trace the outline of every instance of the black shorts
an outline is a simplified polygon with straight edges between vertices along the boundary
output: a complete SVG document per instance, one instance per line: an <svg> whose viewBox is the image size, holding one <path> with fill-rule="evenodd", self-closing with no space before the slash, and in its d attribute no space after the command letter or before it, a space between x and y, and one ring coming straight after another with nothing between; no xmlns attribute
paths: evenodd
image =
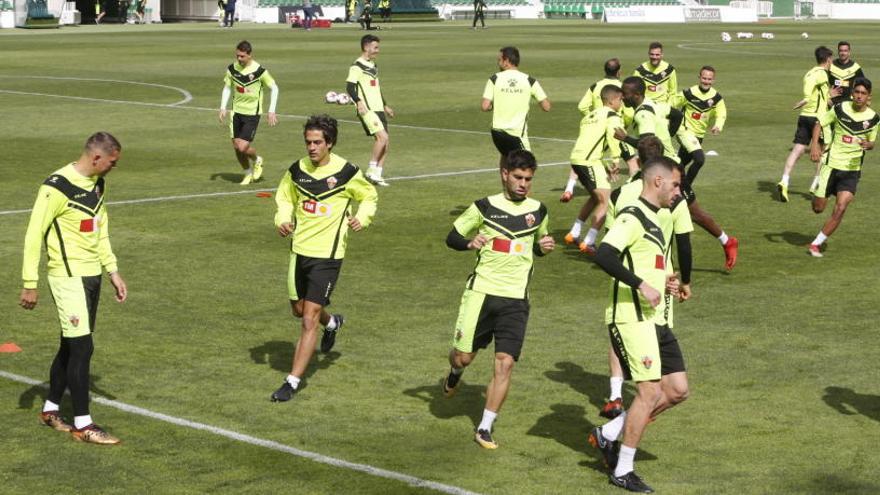
<svg viewBox="0 0 880 495"><path fill-rule="evenodd" d="M233 139L241 139L250 142L254 141L257 129L260 119L260 115L243 115L236 113L233 114L231 129Z"/></svg>
<svg viewBox="0 0 880 495"><path fill-rule="evenodd" d="M685 372L686 368L684 358L676 337L667 325L655 325L656 328L661 360L661 375L666 375L679 372Z"/></svg>
<svg viewBox="0 0 880 495"><path fill-rule="evenodd" d="M505 157L512 151L526 149L522 141L519 137L513 136L505 132L493 129L491 132L493 143L501 155Z"/></svg>
<svg viewBox="0 0 880 495"><path fill-rule="evenodd" d="M803 116L799 116L797 123L797 127L793 143L798 144L807 145L811 144L813 128L818 120L816 117ZM823 142L821 132L819 141Z"/></svg>
<svg viewBox="0 0 880 495"><path fill-rule="evenodd" d="M825 185L825 193L824 197L836 196L838 192L847 191L855 195L860 177L862 171L849 171L832 169ZM822 178L820 173L820 179Z"/></svg>
<svg viewBox="0 0 880 495"><path fill-rule="evenodd" d="M517 360L520 356L526 331L530 309L530 305L527 299L517 299L484 294L468 290L463 296L457 324L457 341L471 341L470 345L455 346L464 352L474 352L487 347L495 339L495 352L508 354Z"/></svg>
<svg viewBox="0 0 880 495"><path fill-rule="evenodd" d="M290 300L305 300L324 306L330 306L330 297L335 287L341 268L343 259L314 258L295 254L291 254L288 277L288 288Z"/></svg>
<svg viewBox="0 0 880 495"><path fill-rule="evenodd" d="M577 177L580 183L587 191L592 192L597 188L597 180L595 176L594 167L571 164L571 168Z"/></svg>

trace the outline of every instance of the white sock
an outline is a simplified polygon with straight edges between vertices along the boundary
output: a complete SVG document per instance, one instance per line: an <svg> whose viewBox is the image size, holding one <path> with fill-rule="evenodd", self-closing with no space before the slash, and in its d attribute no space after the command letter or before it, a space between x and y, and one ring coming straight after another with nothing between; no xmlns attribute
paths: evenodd
<svg viewBox="0 0 880 495"><path fill-rule="evenodd" d="M478 430L483 430L491 432L493 424L497 416L497 412L493 412L487 409L484 409L482 418L481 422L478 427Z"/></svg>
<svg viewBox="0 0 880 495"><path fill-rule="evenodd" d="M723 231L722 231L721 235L716 238L720 241L721 245L726 245L729 239L728 235Z"/></svg>
<svg viewBox="0 0 880 495"><path fill-rule="evenodd" d="M622 397L622 386L624 382L623 377L612 376L610 379L610 400L614 400Z"/></svg>
<svg viewBox="0 0 880 495"><path fill-rule="evenodd" d="M781 182L786 186L788 186L790 181L790 176L786 174L783 174L782 177Z"/></svg>
<svg viewBox="0 0 880 495"><path fill-rule="evenodd" d="M588 231L586 236L584 242L589 245L594 245L597 237L598 235L598 230L594 228L590 228Z"/></svg>
<svg viewBox="0 0 880 495"><path fill-rule="evenodd" d="M828 236L826 236L821 230L812 243L813 245L820 246L827 240Z"/></svg>
<svg viewBox="0 0 880 495"><path fill-rule="evenodd" d="M617 465L614 472L614 477L620 477L634 470L633 464L635 455L637 450L636 448L621 445Z"/></svg>
<svg viewBox="0 0 880 495"><path fill-rule="evenodd" d="M607 423L601 427L602 435L606 440L613 441L617 440L625 424L626 413L625 410L622 414Z"/></svg>
<svg viewBox="0 0 880 495"><path fill-rule="evenodd" d="M300 384L301 378L294 376L289 374L286 378L287 384L288 382L295 391L297 389L299 384Z"/></svg>
<svg viewBox="0 0 880 495"><path fill-rule="evenodd" d="M92 424L93 423L92 419L90 415L86 415L82 416L75 416L74 421L74 425L77 430L82 429Z"/></svg>
<svg viewBox="0 0 880 495"><path fill-rule="evenodd" d="M57 404L48 400L46 400L43 407L42 412L56 412L60 410L60 408L59 404Z"/></svg>
<svg viewBox="0 0 880 495"><path fill-rule="evenodd" d="M575 187L577 180L578 179L569 179L565 187L565 192L572 193Z"/></svg>
<svg viewBox="0 0 880 495"><path fill-rule="evenodd" d="M463 373L464 369L465 368L458 368L452 367L451 370L452 374L456 375L460 375Z"/></svg>
<svg viewBox="0 0 880 495"><path fill-rule="evenodd" d="M376 161L370 161L369 164L368 168L368 172L371 172L378 168L378 162Z"/></svg>
<svg viewBox="0 0 880 495"><path fill-rule="evenodd" d="M376 176L381 178L383 174L383 167L378 165L377 164L375 168Z"/></svg>
<svg viewBox="0 0 880 495"><path fill-rule="evenodd" d="M336 316L331 315L328 323L325 327L325 329L329 331L333 331L336 330L338 323L335 317Z"/></svg>
<svg viewBox="0 0 880 495"><path fill-rule="evenodd" d="M582 227L584 223L584 222L579 219L577 219L573 225L570 231L571 235L576 239L580 237Z"/></svg>

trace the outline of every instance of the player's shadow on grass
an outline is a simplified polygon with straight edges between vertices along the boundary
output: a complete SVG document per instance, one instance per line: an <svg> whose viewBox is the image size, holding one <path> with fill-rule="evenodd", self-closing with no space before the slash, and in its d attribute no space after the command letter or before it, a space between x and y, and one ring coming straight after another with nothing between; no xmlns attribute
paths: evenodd
<svg viewBox="0 0 880 495"><path fill-rule="evenodd" d="M829 386L825 390L823 401L841 414L848 415L855 415L860 414L879 422L880 422L880 395L861 394L857 393L851 389L833 386Z"/></svg>
<svg viewBox="0 0 880 495"><path fill-rule="evenodd" d="M288 373L290 372L293 354L295 349L295 343L287 341L269 341L261 345L249 349L250 355L255 364L263 365L268 364L272 369ZM317 371L326 369L333 365L337 359L341 356L341 353L333 351L325 354L316 351L315 355L316 357L309 366L303 378L304 381L300 388L305 388L307 385L307 379Z"/></svg>
<svg viewBox="0 0 880 495"><path fill-rule="evenodd" d="M608 472L604 465L601 453L589 445L587 438L591 430L596 426L584 417L586 413L584 406L568 404L556 404L551 406L552 412L538 419L534 426L530 428L527 435L551 439L576 452L587 454L591 459L579 461L580 466L589 468L604 474ZM638 450L637 460L657 460L655 456L643 450Z"/></svg>
<svg viewBox="0 0 880 495"><path fill-rule="evenodd" d="M218 179L220 179L228 182L237 183L241 182L244 177L244 173L233 173L224 172L218 173L211 174L210 179L211 181L215 181Z"/></svg>
<svg viewBox="0 0 880 495"><path fill-rule="evenodd" d="M774 243L785 242L793 246L804 247L814 239L808 235L797 232L787 231L785 232L764 234L764 237L770 242Z"/></svg>
<svg viewBox="0 0 880 495"><path fill-rule="evenodd" d="M20 395L18 409L31 410L39 398L39 407L45 401L49 391L47 382L42 384L32 386ZM114 401L117 397L95 384L102 379L99 375L91 375L90 384L90 392ZM69 403L70 397L67 392L63 399L63 403Z"/></svg>
<svg viewBox="0 0 880 495"><path fill-rule="evenodd" d="M757 181L757 187L758 191L769 195L772 200L778 201L777 183L766 181ZM801 196L803 199L812 200L813 195L808 192L803 192L792 190L790 187L789 192L790 201L794 196Z"/></svg>
<svg viewBox="0 0 880 495"><path fill-rule="evenodd" d="M467 209L469 205L457 205L450 210L449 213L450 216L457 217L461 215Z"/></svg>
<svg viewBox="0 0 880 495"><path fill-rule="evenodd" d="M442 382L439 380L433 384L404 390L404 394L427 403L430 413L438 419L450 419L463 416L470 418L475 426L480 422L485 400L485 385L469 385L463 378L455 395L451 398L446 398L442 391Z"/></svg>
<svg viewBox="0 0 880 495"><path fill-rule="evenodd" d="M544 375L551 380L569 385L577 392L586 396L590 403L596 406L597 411L604 407L606 395L609 391L609 381L608 376L590 373L581 366L571 362L557 362L555 365L557 369L545 371Z"/></svg>

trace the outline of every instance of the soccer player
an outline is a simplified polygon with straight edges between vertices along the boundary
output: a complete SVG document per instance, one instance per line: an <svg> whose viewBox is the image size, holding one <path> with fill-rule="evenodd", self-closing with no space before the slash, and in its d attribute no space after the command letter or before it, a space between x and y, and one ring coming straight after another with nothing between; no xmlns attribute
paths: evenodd
<svg viewBox="0 0 880 495"><path fill-rule="evenodd" d="M392 108L388 106L380 87L378 75L378 68L375 62L380 50L380 40L376 35L367 34L362 37L360 43L362 54L350 67L347 79L347 92L356 105L358 116L367 135L375 137L368 169L366 175L366 179L374 184L381 186L389 186L383 177L384 166L389 148L389 139L387 118L393 118L395 114Z"/></svg>
<svg viewBox="0 0 880 495"><path fill-rule="evenodd" d="M600 91L604 106L598 108L581 120L579 136L570 155L572 170L589 193L590 197L583 205L575 222L564 240L566 244L578 244L580 252L595 256L595 244L599 231L605 223L605 215L608 205L608 198L611 189L609 174L613 181L617 177L620 155L620 144L614 137L615 130L624 126L619 111L623 105L621 88L609 83ZM594 214L593 222L582 242L578 242L583 225L592 213ZM602 160L605 153L610 153L612 167L607 172Z"/></svg>
<svg viewBox="0 0 880 495"><path fill-rule="evenodd" d="M811 143L811 159L818 160L822 157L822 148L819 137L822 127L830 126L830 149L822 162L819 175L819 184L812 201L813 210L817 215L825 210L829 196L837 195L833 212L809 247L809 254L815 257L822 257L821 246L830 237L840 224L849 204L853 201L866 151L873 149L878 133L879 116L868 106L871 95L872 85L868 79L858 78L853 81L851 88L851 101L845 101L836 105L830 110L820 115L813 129Z"/></svg>
<svg viewBox="0 0 880 495"><path fill-rule="evenodd" d="M599 445L607 466L614 468L609 474L610 483L630 491L649 493L653 491L634 471L634 459L638 445L648 423L662 412L687 399L688 389L684 360L677 341L670 328L655 323L656 312L665 310L662 303L665 294L678 295L680 281L666 270L669 241L673 231L671 215L663 210L670 207L680 194L681 174L674 161L665 157L647 161L643 166L643 187L638 201L620 210L614 223L601 244L595 262L612 277L611 299L606 311L606 321L615 351L621 362L625 376L636 382L637 394L627 411L591 433L591 440L604 440ZM614 460L614 442L623 430L623 442L616 460Z"/></svg>
<svg viewBox="0 0 880 495"><path fill-rule="evenodd" d="M706 161L701 145L707 132L716 135L720 134L726 121L727 115L726 104L721 95L713 86L716 72L712 66L702 66L699 75L699 83L679 93L674 97L672 106L681 110L683 114L683 124L678 131L687 131L682 134L677 134L681 145L678 154L682 166L687 167L693 160L693 164L687 170L686 179L692 186L700 169ZM693 137L697 140L699 146L692 151L687 148L693 146ZM710 121L714 118L713 126L709 127Z"/></svg>
<svg viewBox="0 0 880 495"><path fill-rule="evenodd" d="M451 369L442 385L445 397L452 397L460 384L463 371L474 359L478 350L486 347L495 339L494 375L488 386L482 419L475 432L475 441L483 448L495 450L498 446L492 436L493 424L508 393L512 370L521 353L529 313L528 286L533 270L533 256L542 256L555 248L554 240L548 233L547 208L537 200L528 198L537 164L532 153L526 150L514 150L504 162L500 172L504 192L477 200L455 221L446 241L450 248L460 251L477 250L477 265L468 279L462 299L449 358Z"/></svg>
<svg viewBox="0 0 880 495"><path fill-rule="evenodd" d="M866 78L861 67L858 63L851 59L851 44L847 41L840 41L837 46L838 52L838 58L833 60L829 70L829 85L833 88L840 88L840 93L831 99L832 104L838 104L850 98L852 84L856 78Z"/></svg>
<svg viewBox="0 0 880 495"><path fill-rule="evenodd" d="M491 135L496 148L500 154L499 167L504 168L504 161L512 150L530 150L527 132L527 119L531 97L537 101L543 111L550 112L551 103L538 81L534 78L518 70L520 59L519 51L516 47L508 46L500 49L497 60L500 71L489 78L484 89L481 108L484 112L493 111L493 117Z"/></svg>
<svg viewBox="0 0 880 495"><path fill-rule="evenodd" d="M639 138L628 136L625 130L621 128L616 130L615 135L616 139L620 140L637 149L639 139L648 136L657 136L663 144L663 154L677 162L678 158L671 140L669 117L671 108L668 104L656 102L648 98L644 81L640 77L633 76L625 78L622 84L623 102L628 107L634 109L633 124Z"/></svg>
<svg viewBox="0 0 880 495"><path fill-rule="evenodd" d="M472 29L477 30L476 25L478 18L481 24L481 28L486 29L484 12L487 7L486 3L482 0L474 0L473 5L474 11L474 15L472 25Z"/></svg>
<svg viewBox="0 0 880 495"><path fill-rule="evenodd" d="M634 70L633 75L641 78L644 82L647 89L646 94L647 98L659 103L666 103L677 93L677 76L675 68L667 62L663 60L663 45L659 42L655 42L650 43L648 53L649 59Z"/></svg>
<svg viewBox="0 0 880 495"><path fill-rule="evenodd" d="M232 115L229 121L230 135L236 156L245 173L240 185L247 185L260 179L263 173L263 158L258 155L252 143L255 138L263 106L263 89L268 88L272 91L268 113L268 124L273 127L278 123L275 111L279 94L279 89L269 71L252 58L252 45L247 41L240 41L236 47L235 54L236 62L228 66L225 74L219 113L219 122L224 123L227 113L227 103L232 95Z"/></svg>
<svg viewBox="0 0 880 495"><path fill-rule="evenodd" d="M604 68L605 77L594 83L588 88L578 105L578 109L585 118L592 112L603 107L603 103L601 97L601 92L606 85L613 85L619 88L622 85L619 78L620 74L620 61L616 57L605 61ZM566 203L570 201L573 196L574 188L578 178L574 170L572 170L563 193L560 198L560 202Z"/></svg>
<svg viewBox="0 0 880 495"><path fill-rule="evenodd" d="M809 70L803 77L803 98L794 105L793 109L801 109L798 121L792 149L786 160L781 180L777 185L778 199L782 202L789 202L788 190L791 173L795 164L810 144L813 128L819 113L824 113L827 109L830 98L838 96L841 92L840 88L836 88L832 91L829 90L829 75L828 71L832 63L833 52L825 46L818 46L814 52L817 66ZM814 192L818 185L819 161L815 162L815 175L809 191Z"/></svg>
<svg viewBox="0 0 880 495"><path fill-rule="evenodd" d="M115 299L122 304L127 298L127 286L118 270L117 262L109 240L109 223L104 198L106 185L104 177L116 166L121 154L121 144L107 132L98 132L89 137L78 160L56 171L45 180L40 188L32 211L25 238L22 271L23 287L20 297L20 306L31 311L38 303L38 285L41 248L45 242L47 254L48 284L56 306L61 328L60 345L50 369L50 388L40 416L42 423L58 431L70 432L77 441L100 444L117 444L120 440L94 424L89 411L89 378L90 363L94 348L92 334L95 329L102 271L107 273L115 291ZM66 388L70 391L73 407L74 425L67 424L60 413L60 405Z"/></svg>
<svg viewBox="0 0 880 495"><path fill-rule="evenodd" d="M294 162L282 178L276 196L275 225L280 236L285 237L292 236L288 280L288 291L293 314L301 320L301 335L295 349L291 371L280 388L271 395L271 401L281 402L290 400L297 390L314 353L319 323L324 326L320 352L327 353L333 348L337 334L344 322L342 314L329 314L325 309L336 286L345 253L348 229L358 232L369 226L376 211L377 193L374 187L367 181L358 167L331 152L337 141L337 121L328 115L311 116L304 126L303 133L308 156ZM352 212L352 200L358 203L356 214Z"/></svg>

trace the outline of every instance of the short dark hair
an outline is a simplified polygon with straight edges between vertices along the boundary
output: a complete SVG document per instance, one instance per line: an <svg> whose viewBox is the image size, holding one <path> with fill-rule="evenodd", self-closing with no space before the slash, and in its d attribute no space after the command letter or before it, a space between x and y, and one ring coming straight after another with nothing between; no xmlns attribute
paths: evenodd
<svg viewBox="0 0 880 495"><path fill-rule="evenodd" d="M622 85L624 87L628 87L632 89L635 89L638 93L643 95L645 93L646 87L645 83L643 79L637 76L630 76L623 80Z"/></svg>
<svg viewBox="0 0 880 495"><path fill-rule="evenodd" d="M655 174L654 169L660 168L670 173L677 168L678 163L668 157L662 156L659 157L651 158L644 163L641 168L645 177Z"/></svg>
<svg viewBox="0 0 880 495"><path fill-rule="evenodd" d="M614 95L622 95L622 89L613 84L608 84L603 87L600 93L600 96L603 103L608 103Z"/></svg>
<svg viewBox="0 0 880 495"><path fill-rule="evenodd" d="M367 45L373 42L380 42L380 38L377 36L371 34L367 34L362 37L360 41L360 46L363 51Z"/></svg>
<svg viewBox="0 0 880 495"><path fill-rule="evenodd" d="M649 44L649 51L655 49L659 48L659 49L663 50L663 44L658 41L654 41Z"/></svg>
<svg viewBox="0 0 880 495"><path fill-rule="evenodd" d="M621 64L618 58L611 58L605 62L604 67L604 71L606 76L612 77L616 77L621 68Z"/></svg>
<svg viewBox="0 0 880 495"><path fill-rule="evenodd" d="M833 52L828 48L824 46L820 46L815 49L814 53L816 61L819 64L823 63L829 59L833 57Z"/></svg>
<svg viewBox="0 0 880 495"><path fill-rule="evenodd" d="M515 47L511 46L507 46L500 49L501 57L506 60L514 66L518 66L520 61L520 55L519 50Z"/></svg>
<svg viewBox="0 0 880 495"><path fill-rule="evenodd" d="M248 54L251 54L252 50L252 46L250 42L245 40L241 41L237 44L236 49L238 51L244 52Z"/></svg>
<svg viewBox="0 0 880 495"><path fill-rule="evenodd" d="M322 133L325 141L331 146L336 144L338 132L337 121L336 119L326 114L316 115L310 116L304 125L303 133L304 137L309 130L320 130Z"/></svg>
<svg viewBox="0 0 880 495"><path fill-rule="evenodd" d="M704 71L709 71L713 73L717 72L716 71L714 67L709 65L705 65L701 67L700 72L701 73Z"/></svg>
<svg viewBox="0 0 880 495"><path fill-rule="evenodd" d="M518 169L528 169L534 171L537 167L536 157L528 150L521 149L509 152L502 166L504 170L510 171Z"/></svg>
<svg viewBox="0 0 880 495"><path fill-rule="evenodd" d="M641 163L645 163L649 161L663 156L664 148L662 141L656 135L651 135L639 139L637 149L639 160Z"/></svg>
<svg viewBox="0 0 880 495"><path fill-rule="evenodd" d="M842 46L846 46L849 48L851 48L851 46L850 42L846 41L839 41L837 45L838 51Z"/></svg>
<svg viewBox="0 0 880 495"><path fill-rule="evenodd" d="M122 147L118 140L114 136L107 132L96 132L88 138L84 146L84 152L91 152L100 151L106 153L111 153L115 151L121 151Z"/></svg>
<svg viewBox="0 0 880 495"><path fill-rule="evenodd" d="M858 77L852 82L851 87L854 90L858 86L863 86L870 95L872 91L872 84L870 80L866 78L862 77Z"/></svg>

